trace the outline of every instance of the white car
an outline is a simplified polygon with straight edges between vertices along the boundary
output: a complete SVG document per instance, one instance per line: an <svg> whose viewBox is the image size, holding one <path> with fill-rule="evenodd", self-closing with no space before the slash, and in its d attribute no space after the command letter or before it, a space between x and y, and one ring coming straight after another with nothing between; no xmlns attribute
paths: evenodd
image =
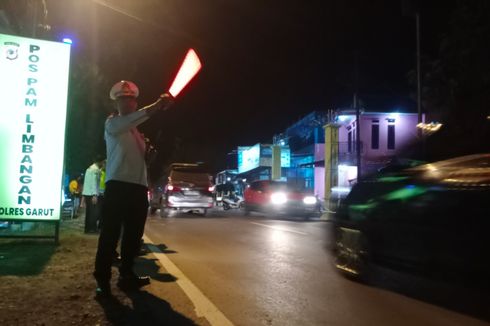
<svg viewBox="0 0 490 326"><path fill-rule="evenodd" d="M208 209L213 208L213 197L214 187L211 176L200 164L178 163L171 164L170 174L168 178L168 182L163 193L162 198L160 212L160 217L168 217L172 211L196 212L203 216L206 215Z"/></svg>

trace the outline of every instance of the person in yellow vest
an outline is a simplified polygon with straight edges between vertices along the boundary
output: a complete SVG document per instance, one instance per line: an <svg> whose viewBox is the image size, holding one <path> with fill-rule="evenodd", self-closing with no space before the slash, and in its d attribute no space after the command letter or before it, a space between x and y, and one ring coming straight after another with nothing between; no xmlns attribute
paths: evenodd
<svg viewBox="0 0 490 326"><path fill-rule="evenodd" d="M69 186L69 191L73 205L73 216L74 218L78 217L78 211L81 203L80 198L81 200L82 184L82 178L80 175L74 179L70 181Z"/></svg>

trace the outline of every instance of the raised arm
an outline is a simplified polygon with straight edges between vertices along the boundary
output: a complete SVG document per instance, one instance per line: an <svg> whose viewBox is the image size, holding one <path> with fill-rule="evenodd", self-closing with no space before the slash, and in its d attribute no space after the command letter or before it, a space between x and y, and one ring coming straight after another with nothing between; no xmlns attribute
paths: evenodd
<svg viewBox="0 0 490 326"><path fill-rule="evenodd" d="M173 98L169 95L165 93L160 96L157 101L135 112L122 116L117 116L111 117L106 120L105 127L107 132L111 134L118 134L129 130L137 126L145 121L159 111L164 111L168 109L173 102Z"/></svg>

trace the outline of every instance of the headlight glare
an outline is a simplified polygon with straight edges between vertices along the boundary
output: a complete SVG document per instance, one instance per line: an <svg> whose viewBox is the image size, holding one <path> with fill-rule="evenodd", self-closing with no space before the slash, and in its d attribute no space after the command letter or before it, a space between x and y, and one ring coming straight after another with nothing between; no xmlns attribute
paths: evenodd
<svg viewBox="0 0 490 326"><path fill-rule="evenodd" d="M313 205L317 203L317 201L316 197L312 196L307 196L303 198L303 203L307 205Z"/></svg>
<svg viewBox="0 0 490 326"><path fill-rule="evenodd" d="M287 198L286 194L281 192L276 192L278 193L273 193L271 196L271 202L274 204L279 205L283 204L287 202Z"/></svg>

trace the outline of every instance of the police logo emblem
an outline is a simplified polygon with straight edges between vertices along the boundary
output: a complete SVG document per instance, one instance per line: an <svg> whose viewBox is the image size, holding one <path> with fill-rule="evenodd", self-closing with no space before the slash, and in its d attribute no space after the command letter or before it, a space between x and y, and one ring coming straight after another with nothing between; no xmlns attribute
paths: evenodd
<svg viewBox="0 0 490 326"><path fill-rule="evenodd" d="M18 58L18 50L20 45L18 43L12 42L4 42L4 44L6 48L5 54L7 59L12 60L14 60Z"/></svg>

